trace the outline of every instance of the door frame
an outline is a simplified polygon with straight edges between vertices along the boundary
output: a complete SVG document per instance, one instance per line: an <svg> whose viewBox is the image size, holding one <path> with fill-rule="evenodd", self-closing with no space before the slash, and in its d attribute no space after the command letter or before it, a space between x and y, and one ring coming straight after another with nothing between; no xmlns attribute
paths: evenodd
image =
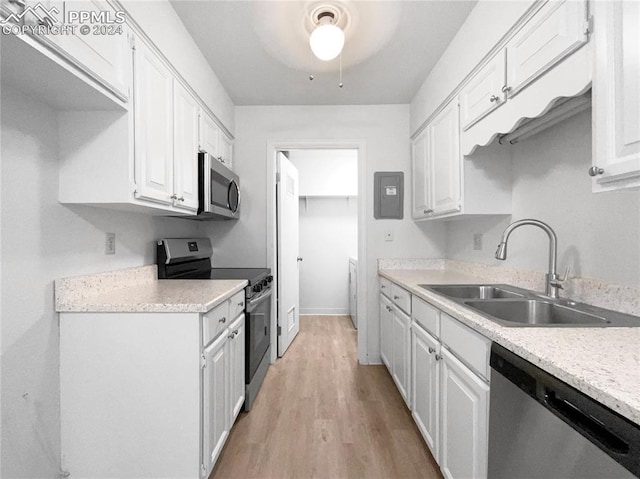
<svg viewBox="0 0 640 479"><path fill-rule="evenodd" d="M300 149L320 150L325 149L353 149L358 151L358 197L357 201L358 221L358 236L357 293L358 297L357 304L358 317L357 342L358 360L360 364L368 364L367 288L365 287L367 283L366 224L366 200L367 196L366 167L366 142L362 139L319 139L299 140L268 140L267 145L267 187L266 222L267 266L271 268L275 283L278 277L277 265L276 192L277 152L281 150ZM277 349L272 346L277 343L277 330L276 301L272 301L271 322L271 364L275 363L277 356ZM277 284L273 284L274 290L277 291Z"/></svg>

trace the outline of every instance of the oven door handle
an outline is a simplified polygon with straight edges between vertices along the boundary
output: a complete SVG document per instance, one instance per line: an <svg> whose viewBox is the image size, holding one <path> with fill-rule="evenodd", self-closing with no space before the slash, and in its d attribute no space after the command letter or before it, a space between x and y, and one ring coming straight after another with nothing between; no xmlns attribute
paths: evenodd
<svg viewBox="0 0 640 479"><path fill-rule="evenodd" d="M257 304L268 298L272 295L272 290L270 289L256 298L255 298L248 302L246 308L246 312L250 313L254 310Z"/></svg>

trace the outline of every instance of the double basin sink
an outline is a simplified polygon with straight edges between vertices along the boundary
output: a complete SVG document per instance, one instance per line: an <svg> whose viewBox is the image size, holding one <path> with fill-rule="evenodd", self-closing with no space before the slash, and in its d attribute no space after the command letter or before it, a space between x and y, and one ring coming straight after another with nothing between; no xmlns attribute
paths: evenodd
<svg viewBox="0 0 640 479"><path fill-rule="evenodd" d="M442 295L452 300L465 305L491 320L504 326L571 327L640 327L640 317L626 314L564 299L551 299L531 291L507 285L474 285L418 285L424 289Z"/></svg>

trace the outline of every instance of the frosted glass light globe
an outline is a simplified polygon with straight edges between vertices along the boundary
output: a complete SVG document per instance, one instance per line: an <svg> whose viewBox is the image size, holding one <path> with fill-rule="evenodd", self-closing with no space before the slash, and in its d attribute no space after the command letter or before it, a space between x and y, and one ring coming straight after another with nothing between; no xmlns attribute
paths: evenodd
<svg viewBox="0 0 640 479"><path fill-rule="evenodd" d="M337 57L340 53L344 45L344 33L338 26L331 24L325 24L317 27L310 35L310 46L315 56L324 61L328 61Z"/></svg>

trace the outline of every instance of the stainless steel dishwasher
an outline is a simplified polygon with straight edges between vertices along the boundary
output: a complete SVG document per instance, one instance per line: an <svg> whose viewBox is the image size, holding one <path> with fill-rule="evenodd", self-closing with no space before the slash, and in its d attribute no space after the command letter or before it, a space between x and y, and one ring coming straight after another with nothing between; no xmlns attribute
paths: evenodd
<svg viewBox="0 0 640 479"><path fill-rule="evenodd" d="M488 479L576 478L613 479L632 478L640 476L640 427L572 387L520 357L494 343L491 352L491 374Z"/></svg>

